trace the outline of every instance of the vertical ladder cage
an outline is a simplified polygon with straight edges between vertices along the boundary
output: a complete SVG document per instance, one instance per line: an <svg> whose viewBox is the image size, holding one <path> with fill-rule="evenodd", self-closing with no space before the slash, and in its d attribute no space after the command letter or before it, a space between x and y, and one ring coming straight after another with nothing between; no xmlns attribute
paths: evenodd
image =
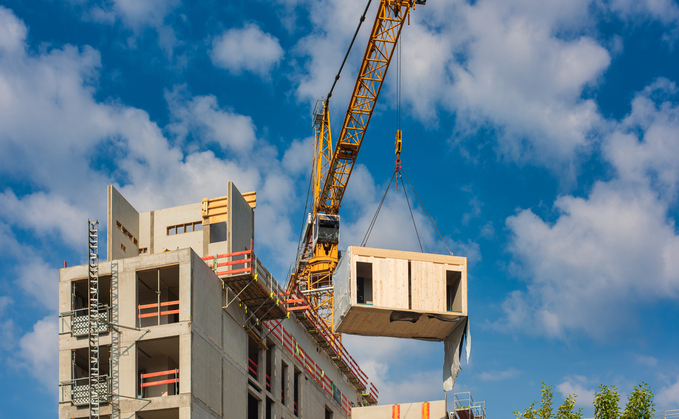
<svg viewBox="0 0 679 419"><path fill-rule="evenodd" d="M111 391L112 419L120 419L119 392L119 362L121 350L120 335L120 331L116 328L111 327L111 366L110 370L111 380ZM118 273L118 261L111 261L111 295L110 322L113 324L119 324L119 313L118 282L119 278Z"/></svg>
<svg viewBox="0 0 679 419"><path fill-rule="evenodd" d="M89 419L100 419L100 396L98 393L100 378L99 316L99 271L98 222L91 222L88 218L88 273L89 295L88 306L89 328L88 339L89 337Z"/></svg>

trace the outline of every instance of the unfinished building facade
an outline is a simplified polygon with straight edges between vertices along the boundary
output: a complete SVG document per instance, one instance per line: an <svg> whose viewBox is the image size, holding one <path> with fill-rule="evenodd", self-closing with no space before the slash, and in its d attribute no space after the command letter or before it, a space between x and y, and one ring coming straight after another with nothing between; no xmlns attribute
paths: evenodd
<svg viewBox="0 0 679 419"><path fill-rule="evenodd" d="M92 302L93 264L63 268L59 275L59 415L60 419L92 417L138 419L240 418L245 419L348 418L353 406L375 404L377 391L341 344L304 308L304 296L287 296L257 258L253 248L255 193L242 194L229 182L227 196L178 207L140 213L113 187L108 187L107 260L96 263L97 302ZM97 359L95 385L92 380L94 355Z"/></svg>

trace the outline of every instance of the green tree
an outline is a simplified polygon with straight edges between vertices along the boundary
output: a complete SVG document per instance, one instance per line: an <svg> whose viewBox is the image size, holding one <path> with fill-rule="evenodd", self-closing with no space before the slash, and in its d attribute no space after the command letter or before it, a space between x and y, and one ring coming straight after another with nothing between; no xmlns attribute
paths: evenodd
<svg viewBox="0 0 679 419"><path fill-rule="evenodd" d="M619 395L615 386L608 386L603 384L599 386L599 391L595 394L594 401L595 419L619 419Z"/></svg>
<svg viewBox="0 0 679 419"><path fill-rule="evenodd" d="M575 403L576 395L569 395L564 401L558 409L556 413L556 419L583 419L582 408L575 411Z"/></svg>
<svg viewBox="0 0 679 419"><path fill-rule="evenodd" d="M553 386L547 386L543 381L541 390L542 398L542 403L541 407L538 411L538 415L537 418L542 419L550 419L552 415Z"/></svg>
<svg viewBox="0 0 679 419"><path fill-rule="evenodd" d="M654 407L653 394L647 384L642 382L642 383L635 387L628 397L627 403L623 413L620 419L652 419L653 413L655 411Z"/></svg>
<svg viewBox="0 0 679 419"><path fill-rule="evenodd" d="M563 403L558 409L555 417L552 416L553 410L552 406L553 400L553 386L548 386L544 383L542 383L541 392L542 398L540 410L535 408L536 402L532 402L524 411L517 411L512 414L518 419L582 419L581 408L576 413L574 410L575 400L575 396L569 395Z"/></svg>
<svg viewBox="0 0 679 419"><path fill-rule="evenodd" d="M537 414L538 414L537 410L534 407L536 403L537 402L532 402L526 409L524 412L518 411L513 412L513 414L516 418L517 419L534 419L538 418Z"/></svg>
<svg viewBox="0 0 679 419"><path fill-rule="evenodd" d="M642 382L632 392L629 396L624 411L620 414L619 401L620 397L615 386L600 385L594 397L594 407L595 419L652 419L654 408L653 394L647 384ZM523 411L512 412L516 419L583 419L582 408L575 410L576 395L569 395L559 407L555 416L552 417L553 387L542 383L541 391L542 401L539 409L535 408L537 402L533 402Z"/></svg>

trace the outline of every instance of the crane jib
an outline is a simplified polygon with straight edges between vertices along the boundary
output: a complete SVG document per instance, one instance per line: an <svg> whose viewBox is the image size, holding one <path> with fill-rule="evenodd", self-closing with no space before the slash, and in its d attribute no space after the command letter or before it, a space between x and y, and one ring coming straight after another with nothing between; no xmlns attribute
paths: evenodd
<svg viewBox="0 0 679 419"><path fill-rule="evenodd" d="M323 213L337 214L350 176L364 136L372 115L377 98L379 94L404 23L415 3L413 0L401 1L382 0L376 18L347 111L333 155L316 210Z"/></svg>

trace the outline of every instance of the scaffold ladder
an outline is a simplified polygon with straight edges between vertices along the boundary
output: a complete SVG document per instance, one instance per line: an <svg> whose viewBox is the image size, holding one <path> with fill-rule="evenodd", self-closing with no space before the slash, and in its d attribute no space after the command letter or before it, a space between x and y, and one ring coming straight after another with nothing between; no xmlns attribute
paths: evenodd
<svg viewBox="0 0 679 419"><path fill-rule="evenodd" d="M94 222L88 221L88 243L89 247L88 262L89 267L88 272L89 294L88 306L89 330L89 417L99 419L100 417L100 395L98 394L100 379L100 369L99 324L99 260L98 237L98 221Z"/></svg>
<svg viewBox="0 0 679 419"><path fill-rule="evenodd" d="M112 419L120 419L119 392L119 363L121 351L120 330L112 326L111 331L111 391ZM118 261L111 261L111 297L110 322L117 325L119 322L119 310L118 283L119 279L118 270Z"/></svg>

